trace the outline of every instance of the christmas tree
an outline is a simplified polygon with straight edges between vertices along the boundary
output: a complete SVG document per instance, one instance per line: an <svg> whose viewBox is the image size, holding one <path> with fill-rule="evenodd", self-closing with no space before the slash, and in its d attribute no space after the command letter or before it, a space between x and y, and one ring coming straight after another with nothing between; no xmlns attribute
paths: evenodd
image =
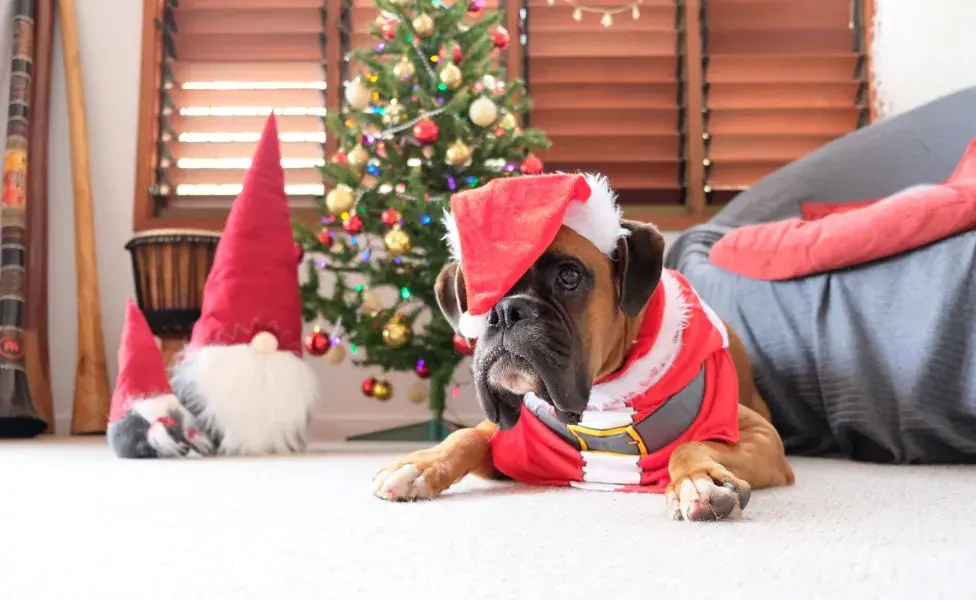
<svg viewBox="0 0 976 600"><path fill-rule="evenodd" d="M375 0L380 13L370 28L376 47L351 52L352 78L345 84L343 110L326 118L329 131L339 140L339 151L322 168L327 192L321 203L322 222L319 229L296 223L297 252L306 257L307 281L301 289L306 321L328 323L307 336L306 350L336 363L344 359L348 345L353 362L382 371L413 371L420 379L429 379L429 394L422 385L412 385L408 395L413 402L428 401L432 416L430 422L377 437L438 439L450 432L443 419L446 397L456 366L473 350L468 341L456 335L440 313L434 293L435 280L449 257L441 221L452 193L498 178L541 173L543 163L530 152L550 145L541 131L519 128L519 117L530 108L523 81L506 82L498 67L510 36L500 24L501 13L487 13L483 0L449 6L435 0ZM369 377L362 385L363 394L385 401L393 394L392 386L382 377Z"/></svg>

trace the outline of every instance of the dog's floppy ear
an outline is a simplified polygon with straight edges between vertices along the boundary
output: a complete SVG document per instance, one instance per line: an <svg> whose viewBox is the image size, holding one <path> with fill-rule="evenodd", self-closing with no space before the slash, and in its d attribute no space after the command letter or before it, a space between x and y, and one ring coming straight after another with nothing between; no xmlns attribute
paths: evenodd
<svg viewBox="0 0 976 600"><path fill-rule="evenodd" d="M620 224L631 233L619 240L615 257L615 270L620 307L627 316L632 318L637 316L647 303L659 283L662 271L665 243L663 237L653 224L624 220Z"/></svg>
<svg viewBox="0 0 976 600"><path fill-rule="evenodd" d="M438 276L435 283L435 294L439 308L454 330L458 330L460 317L467 309L466 291L463 273L458 262L447 263Z"/></svg>

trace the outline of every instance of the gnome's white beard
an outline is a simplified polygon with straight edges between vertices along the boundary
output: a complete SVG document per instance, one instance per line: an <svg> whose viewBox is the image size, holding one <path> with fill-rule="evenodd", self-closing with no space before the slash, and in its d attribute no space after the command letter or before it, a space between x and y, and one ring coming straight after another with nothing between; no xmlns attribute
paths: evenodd
<svg viewBox="0 0 976 600"><path fill-rule="evenodd" d="M304 450L311 411L318 395L317 380L310 366L290 352L280 351L263 354L244 344L229 346L188 347L177 362L172 381L174 392L195 416L197 426L211 435L218 447L218 453L226 455L251 455L299 452Z"/></svg>

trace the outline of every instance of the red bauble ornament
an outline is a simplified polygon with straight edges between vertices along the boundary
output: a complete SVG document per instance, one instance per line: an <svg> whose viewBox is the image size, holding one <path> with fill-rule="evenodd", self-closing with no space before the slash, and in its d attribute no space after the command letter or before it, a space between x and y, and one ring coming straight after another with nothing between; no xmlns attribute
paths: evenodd
<svg viewBox="0 0 976 600"><path fill-rule="evenodd" d="M331 342L328 335L321 331L316 330L307 334L304 341L305 350L311 355L316 357L325 355L331 347Z"/></svg>
<svg viewBox="0 0 976 600"><path fill-rule="evenodd" d="M432 375L432 371L429 365L423 359L418 360L415 366L415 372L418 377L422 379L428 379Z"/></svg>
<svg viewBox="0 0 976 600"><path fill-rule="evenodd" d="M299 242L295 241L294 244L294 250L296 261L296 263L301 263L304 256L304 252L303 248Z"/></svg>
<svg viewBox="0 0 976 600"><path fill-rule="evenodd" d="M364 395L369 397L373 396L374 387L378 381L376 377L370 377L363 381L361 386L361 390Z"/></svg>
<svg viewBox="0 0 976 600"><path fill-rule="evenodd" d="M351 235L355 235L361 233L363 230L364 225L362 219L357 215L353 215L344 220L342 225L344 230Z"/></svg>
<svg viewBox="0 0 976 600"><path fill-rule="evenodd" d="M342 165L348 165L348 158L346 152L338 151L333 155L332 160L335 163Z"/></svg>
<svg viewBox="0 0 976 600"><path fill-rule="evenodd" d="M497 137L503 137L507 132L504 128L500 127L496 127L494 131L494 135Z"/></svg>
<svg viewBox="0 0 976 600"><path fill-rule="evenodd" d="M508 31L503 27L498 27L491 33L491 40L496 49L505 49L509 43L510 39Z"/></svg>
<svg viewBox="0 0 976 600"><path fill-rule="evenodd" d="M334 235L329 229L324 228L317 233L317 238L320 244L329 250L331 248L334 242Z"/></svg>
<svg viewBox="0 0 976 600"><path fill-rule="evenodd" d="M413 136L422 144L433 144L438 140L439 132L438 126L431 119L424 119L413 126Z"/></svg>
<svg viewBox="0 0 976 600"><path fill-rule="evenodd" d="M455 44L451 52L451 57L452 61L455 65L459 65L463 57L463 53L459 44ZM442 61L444 60L447 54L446 47L442 47L439 53L439 56Z"/></svg>
<svg viewBox="0 0 976 600"><path fill-rule="evenodd" d="M468 8L468 14L472 16L478 16L484 11L486 4L483 0L475 0L470 2Z"/></svg>
<svg viewBox="0 0 976 600"><path fill-rule="evenodd" d="M472 355L474 351L474 346L470 344L466 338L458 333L453 336L453 344L455 351L464 356Z"/></svg>
<svg viewBox="0 0 976 600"><path fill-rule="evenodd" d="M543 173L543 165L542 161L533 155L529 155L521 164L519 168L520 172L525 175L537 175Z"/></svg>
<svg viewBox="0 0 976 600"><path fill-rule="evenodd" d="M386 21L381 27L381 34L384 39L388 41L393 40L396 36L398 22L392 19Z"/></svg>
<svg viewBox="0 0 976 600"><path fill-rule="evenodd" d="M401 216L400 212L392 208L387 208L389 209L384 210L381 216L382 221L384 225L388 227L392 227L400 222Z"/></svg>

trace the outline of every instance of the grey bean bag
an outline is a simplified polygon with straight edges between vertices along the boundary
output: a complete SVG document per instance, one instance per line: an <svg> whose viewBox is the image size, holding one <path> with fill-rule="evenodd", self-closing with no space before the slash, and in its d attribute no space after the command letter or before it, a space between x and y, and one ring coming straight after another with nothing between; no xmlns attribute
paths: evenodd
<svg viewBox="0 0 976 600"><path fill-rule="evenodd" d="M976 91L973 87L854 132L773 173L736 198L708 223L685 231L670 248L665 264L684 273L702 297L739 332L754 364L757 383L791 454L840 455L867 461L901 463L976 462L976 276L972 273L976 251L976 231L969 231L898 256L844 270L775 283L737 276L710 263L709 248L735 226L800 216L800 205L807 202L841 203L878 198L917 184L941 182L952 173L968 143L976 137Z"/></svg>

